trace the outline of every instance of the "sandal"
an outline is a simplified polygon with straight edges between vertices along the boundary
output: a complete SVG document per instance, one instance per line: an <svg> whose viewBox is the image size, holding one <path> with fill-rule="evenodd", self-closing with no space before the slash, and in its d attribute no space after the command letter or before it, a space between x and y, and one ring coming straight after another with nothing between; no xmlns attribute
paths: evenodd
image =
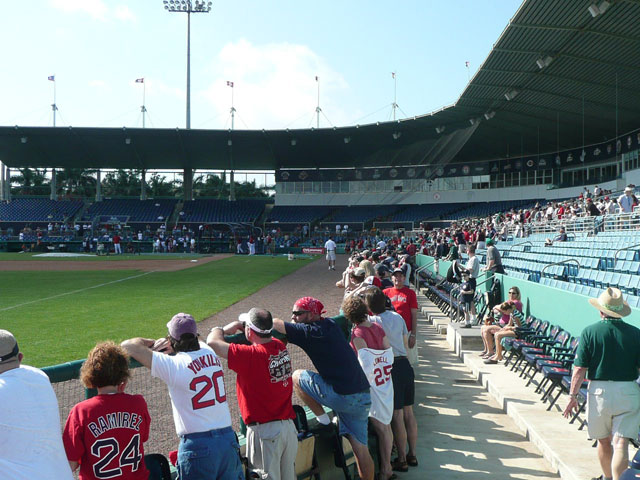
<svg viewBox="0 0 640 480"><path fill-rule="evenodd" d="M416 456L412 455L408 455L407 454L406 459L408 465L413 467L418 466L418 461Z"/></svg>
<svg viewBox="0 0 640 480"><path fill-rule="evenodd" d="M408 463L405 461L399 461L399 459L395 459L391 464L392 468L393 471L402 472L408 472L409 468L408 467Z"/></svg>

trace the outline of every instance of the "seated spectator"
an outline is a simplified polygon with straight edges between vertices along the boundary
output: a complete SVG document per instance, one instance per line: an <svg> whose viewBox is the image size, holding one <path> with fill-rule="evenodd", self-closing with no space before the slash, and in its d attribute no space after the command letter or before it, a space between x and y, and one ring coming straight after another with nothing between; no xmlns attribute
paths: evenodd
<svg viewBox="0 0 640 480"><path fill-rule="evenodd" d="M501 304L494 307L492 312L496 315L501 315L497 325L486 325L481 328L483 342L486 349L482 353L485 363L490 364L495 364L503 360L501 340L506 337L516 337L515 328L521 326L519 314L515 314L516 311L522 313L521 295L518 287L513 286L509 290L509 299Z"/></svg>
<svg viewBox="0 0 640 480"><path fill-rule="evenodd" d="M150 421L147 405L142 395L131 395L124 393L130 375L129 368L129 357L121 347L111 342L104 342L96 345L90 352L80 371L80 378L85 387L97 389L97 395L74 406L67 419L63 434L63 441L71 470L75 471L80 466L79 479L110 478L137 480L147 480L150 475L143 462L144 452L143 443L148 440ZM120 454L129 451L136 453L123 462ZM109 447L115 454L106 462ZM102 423L109 418L114 418L115 422Z"/></svg>
<svg viewBox="0 0 640 480"><path fill-rule="evenodd" d="M565 227L561 227L560 226L558 235L552 239L548 238L545 241L545 246L552 246L554 242L566 242L568 238L565 229Z"/></svg>
<svg viewBox="0 0 640 480"><path fill-rule="evenodd" d="M391 461L391 453L393 436L390 424L392 419L393 411L393 387L391 377L393 362L393 353L388 339L382 326L369 320L368 313L368 307L360 296L354 294L343 302L342 309L347 319L354 325L351 335L350 343L369 382L371 395L371 406L369 417L379 439L380 461L380 478L386 480L393 476Z"/></svg>
<svg viewBox="0 0 640 480"><path fill-rule="evenodd" d="M22 364L23 356L14 337L9 331L0 329L0 427L2 432L0 436L0 469L3 478L15 480L52 479L72 480L73 476L66 458L60 432L60 420L57 398L47 375L39 369Z"/></svg>

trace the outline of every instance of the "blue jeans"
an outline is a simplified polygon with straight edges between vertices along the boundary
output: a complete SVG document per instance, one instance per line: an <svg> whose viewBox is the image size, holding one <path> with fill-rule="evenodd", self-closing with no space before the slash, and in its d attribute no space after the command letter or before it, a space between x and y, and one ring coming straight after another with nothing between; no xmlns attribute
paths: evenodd
<svg viewBox="0 0 640 480"><path fill-rule="evenodd" d="M366 391L353 394L343 395L336 393L331 385L325 382L321 375L315 372L306 370L299 376L299 384L301 389L319 403L332 409L338 417L340 421L339 426L340 434L347 434L352 435L360 444L367 445L368 433L368 417L371 404L370 393L368 389Z"/></svg>
<svg viewBox="0 0 640 480"><path fill-rule="evenodd" d="M239 456L239 446L234 432L230 426L222 429L194 433L181 436L178 452L178 471L180 480L242 480L244 477Z"/></svg>

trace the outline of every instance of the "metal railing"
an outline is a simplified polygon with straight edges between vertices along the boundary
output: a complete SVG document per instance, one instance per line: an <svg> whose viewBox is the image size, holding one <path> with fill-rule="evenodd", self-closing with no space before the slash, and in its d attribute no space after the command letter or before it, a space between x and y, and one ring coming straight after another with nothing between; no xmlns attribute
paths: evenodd
<svg viewBox="0 0 640 480"><path fill-rule="evenodd" d="M614 258L614 267L617 260L619 252L633 250L638 249L639 246L640 248L640 244L636 244L636 245L629 246L622 248L618 249L615 253Z"/></svg>
<svg viewBox="0 0 640 480"><path fill-rule="evenodd" d="M556 266L568 263L575 262L580 270L581 266L581 265L579 261L575 258L569 258L571 259L566 259L561 261L548 264L542 269L540 274L541 276L542 277L546 269L553 266Z"/></svg>
<svg viewBox="0 0 640 480"><path fill-rule="evenodd" d="M438 263L438 259L434 259L433 261L416 269L414 273L414 284L415 290L418 290L419 286L420 277L419 276L420 272L421 272L425 270L432 265L437 265ZM438 269L436 267L436 273Z"/></svg>
<svg viewBox="0 0 640 480"><path fill-rule="evenodd" d="M462 289L460 286L453 287L449 293L450 307L450 312L453 312L453 305L454 291ZM492 279L493 279L493 275L489 276L481 282L476 284L476 288ZM456 319L458 319L460 315L460 302L458 302L458 306L456 309ZM482 275L487 275L491 272L487 271L482 273L476 278L476 282Z"/></svg>

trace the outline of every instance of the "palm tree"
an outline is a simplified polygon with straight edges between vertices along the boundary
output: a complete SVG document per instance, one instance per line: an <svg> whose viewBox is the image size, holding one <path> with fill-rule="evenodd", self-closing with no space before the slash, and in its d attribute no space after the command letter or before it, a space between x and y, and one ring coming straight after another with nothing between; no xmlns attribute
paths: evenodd
<svg viewBox="0 0 640 480"><path fill-rule="evenodd" d="M89 197L94 196L96 192L97 179L93 176L97 173L95 169L72 168L64 168L64 169L57 171L56 178L58 187L62 194Z"/></svg>
<svg viewBox="0 0 640 480"><path fill-rule="evenodd" d="M19 168L18 170L19 174L11 176L10 180L11 184L18 184L21 186L12 188L12 194L35 195L45 195L49 193L50 189L50 180L46 176L46 169Z"/></svg>

